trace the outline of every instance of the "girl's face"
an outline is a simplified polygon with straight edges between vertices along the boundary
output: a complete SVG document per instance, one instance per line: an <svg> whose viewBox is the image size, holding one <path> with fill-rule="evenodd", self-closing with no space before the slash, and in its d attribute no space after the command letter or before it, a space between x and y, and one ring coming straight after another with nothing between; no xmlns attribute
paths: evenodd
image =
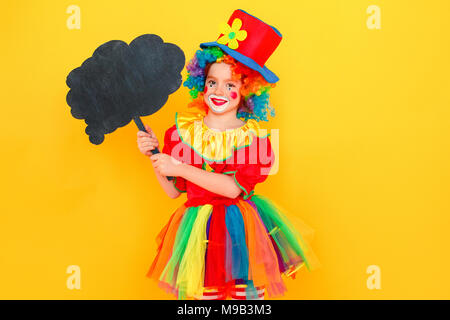
<svg viewBox="0 0 450 320"><path fill-rule="evenodd" d="M236 111L239 105L241 97L240 90L242 84L241 80L232 80L232 76L231 65L222 62L220 63L213 63L210 67L205 83L204 100L205 102L213 113L222 114L232 111Z"/></svg>

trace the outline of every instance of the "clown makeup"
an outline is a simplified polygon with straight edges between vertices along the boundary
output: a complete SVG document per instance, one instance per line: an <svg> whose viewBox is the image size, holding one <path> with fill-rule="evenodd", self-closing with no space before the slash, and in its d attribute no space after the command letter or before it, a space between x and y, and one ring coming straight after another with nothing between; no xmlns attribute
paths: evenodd
<svg viewBox="0 0 450 320"><path fill-rule="evenodd" d="M223 63L213 63L210 68L205 83L204 98L205 102L213 113L225 113L234 110L234 112L238 108L241 96L240 94L241 80L232 80L232 74L230 65Z"/></svg>

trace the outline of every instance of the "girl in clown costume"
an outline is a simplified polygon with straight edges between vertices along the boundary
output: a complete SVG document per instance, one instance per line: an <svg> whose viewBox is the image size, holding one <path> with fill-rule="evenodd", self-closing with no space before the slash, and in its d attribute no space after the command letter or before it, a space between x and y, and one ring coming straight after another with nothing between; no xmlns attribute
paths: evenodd
<svg viewBox="0 0 450 320"><path fill-rule="evenodd" d="M157 236L157 253L146 276L158 281L159 286L180 299L263 299L266 292L269 297L281 296L287 291L281 275L294 278L298 270L304 265L309 269L315 265L314 256L299 229L274 202L263 196L254 194L255 185L266 180L275 158L271 147L270 136L259 127L258 121L267 121L269 115L274 116L274 110L269 104L269 92L279 78L264 65L282 39L278 30L242 10L236 10L222 29L217 41L202 44L187 66L188 76L184 85L190 89L191 101L189 111L178 112L175 116L175 124L166 131L162 153L151 155L151 150L159 146L156 136L147 125L147 132L138 131L138 146L140 151L151 158L157 179L170 198L176 198L183 193L187 193L187 201L170 216L169 220ZM168 180L166 176L173 176L174 180Z"/></svg>

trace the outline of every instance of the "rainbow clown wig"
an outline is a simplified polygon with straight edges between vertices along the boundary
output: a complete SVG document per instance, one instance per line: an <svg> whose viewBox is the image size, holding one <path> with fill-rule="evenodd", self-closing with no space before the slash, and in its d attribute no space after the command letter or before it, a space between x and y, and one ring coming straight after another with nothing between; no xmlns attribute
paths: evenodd
<svg viewBox="0 0 450 320"><path fill-rule="evenodd" d="M234 80L242 80L242 85L240 91L242 98L237 113L237 118L252 119L259 121L268 121L268 114L275 117L275 109L269 105L269 92L270 88L275 87L275 84L268 83L261 74L254 70L249 68L223 52L219 47L209 47L196 51L195 55L190 61L186 67L188 74L187 79L183 85L189 88L189 92L192 100L188 107L196 107L206 113L208 108L204 101L204 89L207 73L211 64L217 62L223 62L231 65L232 76Z"/></svg>

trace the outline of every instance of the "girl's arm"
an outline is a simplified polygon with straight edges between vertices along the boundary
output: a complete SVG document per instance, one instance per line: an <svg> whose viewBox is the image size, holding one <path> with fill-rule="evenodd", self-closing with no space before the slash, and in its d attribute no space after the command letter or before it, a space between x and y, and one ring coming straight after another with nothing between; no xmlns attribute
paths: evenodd
<svg viewBox="0 0 450 320"><path fill-rule="evenodd" d="M230 198L236 198L242 191L236 184L233 177L225 174L219 173L209 172L199 168L193 166L188 164L180 163L180 176L207 190L220 195Z"/></svg>
<svg viewBox="0 0 450 320"><path fill-rule="evenodd" d="M163 189L170 198L175 199L179 197L181 193L176 189L172 181L169 181L166 176L161 175L158 171L159 170L154 170L155 172L156 177L160 184Z"/></svg>
<svg viewBox="0 0 450 320"><path fill-rule="evenodd" d="M233 177L220 173L210 172L179 161L167 154L163 153L158 153L150 156L155 172L157 178L162 187L169 197L176 198L181 194L175 187L172 182L167 180L167 176L181 177L207 190L229 198L235 198L241 194L241 190L237 185Z"/></svg>
<svg viewBox="0 0 450 320"><path fill-rule="evenodd" d="M144 125L147 132L141 131L137 132L137 142L139 150L145 155L150 157L152 155L151 150L158 147L159 143L154 133L148 125ZM180 192L176 189L172 181L167 180L166 176L162 175L157 169L153 161L152 162L154 169L155 174L158 181L163 189L169 197L174 199L180 196Z"/></svg>

